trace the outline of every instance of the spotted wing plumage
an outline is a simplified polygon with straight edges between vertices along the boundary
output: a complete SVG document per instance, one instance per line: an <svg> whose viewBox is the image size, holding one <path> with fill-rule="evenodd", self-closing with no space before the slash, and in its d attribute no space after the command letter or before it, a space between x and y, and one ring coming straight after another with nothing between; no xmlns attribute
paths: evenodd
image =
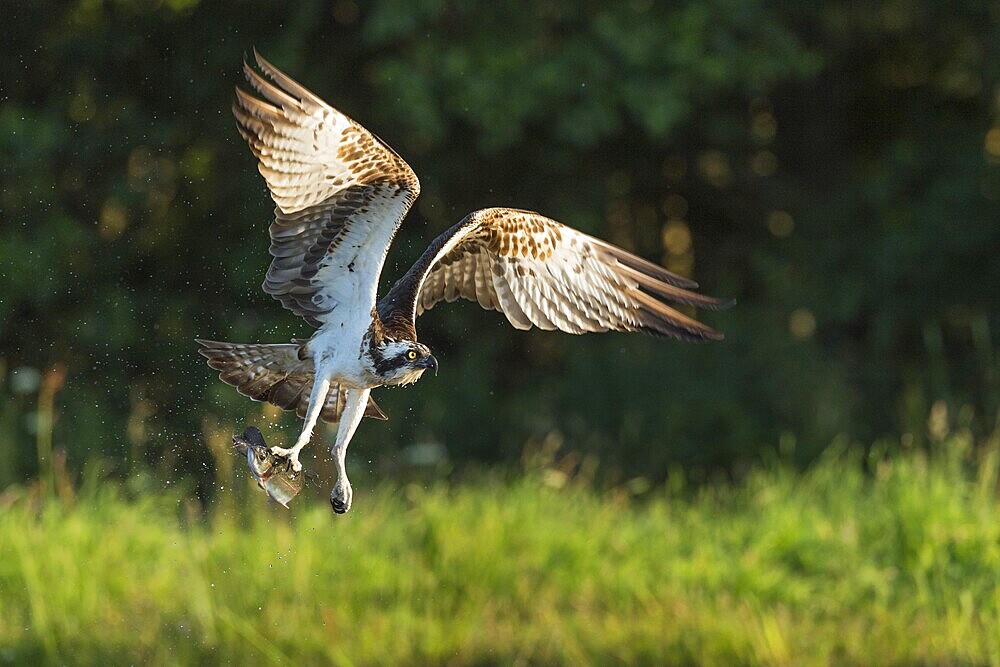
<svg viewBox="0 0 1000 667"><path fill-rule="evenodd" d="M610 331L635 331L690 340L722 339L722 334L668 305L672 302L710 309L726 308L730 303L691 291L697 284L607 243L532 212L503 208L492 208L474 212L437 238L411 269L378 304L379 316L397 336L416 338L415 319L441 301L450 302L460 298L477 302L485 309L499 310L518 329L540 328L577 334Z"/></svg>
<svg viewBox="0 0 1000 667"><path fill-rule="evenodd" d="M367 316L375 302L378 279L388 248L404 216L420 192L418 179L403 159L377 137L293 80L255 52L255 60L263 75L244 62L244 72L253 92L237 88L233 110L240 132L259 161L259 169L276 204L275 219L270 228L272 262L263 285L263 290L314 326L322 326L328 313L340 306L359 316Z"/></svg>
<svg viewBox="0 0 1000 667"><path fill-rule="evenodd" d="M219 376L222 381L237 388L240 394L275 405L286 411L294 411L301 419L306 414L314 376L314 366L311 358L299 359L299 344L240 344L198 339L199 353L207 359L210 367L220 372ZM344 409L346 388L335 384L328 394L320 416L323 421L330 423L338 422ZM364 416L383 420L388 419L371 397Z"/></svg>

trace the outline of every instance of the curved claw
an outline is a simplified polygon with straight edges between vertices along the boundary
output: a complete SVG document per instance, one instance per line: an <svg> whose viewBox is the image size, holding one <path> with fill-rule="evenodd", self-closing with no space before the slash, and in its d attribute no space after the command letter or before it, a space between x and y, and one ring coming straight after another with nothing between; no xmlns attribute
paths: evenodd
<svg viewBox="0 0 1000 667"><path fill-rule="evenodd" d="M296 448L288 449L275 446L270 448L271 453L280 457L286 458L290 461L293 472L300 472L303 467L298 457L299 452Z"/></svg>
<svg viewBox="0 0 1000 667"><path fill-rule="evenodd" d="M338 482L333 488L330 497L330 502L334 512L338 514L346 514L350 509L352 504L353 494L353 490L348 480L342 484Z"/></svg>

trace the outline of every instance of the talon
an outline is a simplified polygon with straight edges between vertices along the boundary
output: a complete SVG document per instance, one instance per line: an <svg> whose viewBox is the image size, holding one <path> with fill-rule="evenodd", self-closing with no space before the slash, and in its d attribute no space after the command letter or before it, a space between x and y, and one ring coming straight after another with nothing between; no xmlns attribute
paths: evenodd
<svg viewBox="0 0 1000 667"><path fill-rule="evenodd" d="M271 453L276 456L288 459L294 472L300 472L303 467L298 457L299 449L294 448L288 449L274 446L269 449Z"/></svg>
<svg viewBox="0 0 1000 667"><path fill-rule="evenodd" d="M331 498L331 504L333 511L337 514L346 514L350 507L342 503L339 499L335 499Z"/></svg>
<svg viewBox="0 0 1000 667"><path fill-rule="evenodd" d="M343 486L337 484L331 492L330 501L333 511L337 514L345 514L350 510L352 503L352 499L353 493L351 485L348 483Z"/></svg>

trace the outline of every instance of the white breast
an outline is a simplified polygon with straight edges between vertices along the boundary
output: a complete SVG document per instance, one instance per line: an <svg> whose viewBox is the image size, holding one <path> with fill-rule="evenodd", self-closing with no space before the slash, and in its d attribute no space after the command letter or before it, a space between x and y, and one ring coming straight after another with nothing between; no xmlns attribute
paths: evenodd
<svg viewBox="0 0 1000 667"><path fill-rule="evenodd" d="M324 324L309 341L308 350L317 368L324 367L329 368L333 374L333 381L351 388L371 388L375 386L370 367L362 358L362 345L365 335L371 324L370 313L366 318L352 317L337 317L338 308L331 312ZM345 316L353 314L344 309Z"/></svg>

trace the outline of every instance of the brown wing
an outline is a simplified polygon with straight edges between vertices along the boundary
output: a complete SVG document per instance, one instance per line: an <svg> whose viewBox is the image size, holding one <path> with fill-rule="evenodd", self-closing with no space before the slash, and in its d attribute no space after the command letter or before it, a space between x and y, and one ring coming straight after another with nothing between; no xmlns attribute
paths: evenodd
<svg viewBox="0 0 1000 667"><path fill-rule="evenodd" d="M578 334L608 331L637 331L689 340L722 339L722 334L667 305L672 302L712 309L727 308L731 303L690 291L698 285L612 245L534 213L514 209L494 208L476 211L437 238L405 276L379 301L378 312L385 325L415 338L415 318L441 301L455 301L458 297L478 302L483 308L501 311L516 329L540 328Z"/></svg>
<svg viewBox="0 0 1000 667"><path fill-rule="evenodd" d="M259 167L277 207L270 230L272 262L262 289L314 326L322 325L326 314L340 305L342 315L368 316L375 301L375 294L386 251L405 214L419 193L419 182L410 167L382 141L270 64L254 51L257 65L270 81L244 62L244 74L257 95L237 88L233 109L240 131L259 161Z"/></svg>
<svg viewBox="0 0 1000 667"><path fill-rule="evenodd" d="M288 411L294 410L300 418L304 418L312 388L314 373L312 358L298 359L299 346L292 344L238 344L198 339L199 353L207 359L210 367L220 372L220 379L236 388L242 394L255 400L268 402ZM333 423L338 422L344 409L346 389L336 384L328 394L321 415L323 421ZM371 397L364 416L383 420L388 419Z"/></svg>

